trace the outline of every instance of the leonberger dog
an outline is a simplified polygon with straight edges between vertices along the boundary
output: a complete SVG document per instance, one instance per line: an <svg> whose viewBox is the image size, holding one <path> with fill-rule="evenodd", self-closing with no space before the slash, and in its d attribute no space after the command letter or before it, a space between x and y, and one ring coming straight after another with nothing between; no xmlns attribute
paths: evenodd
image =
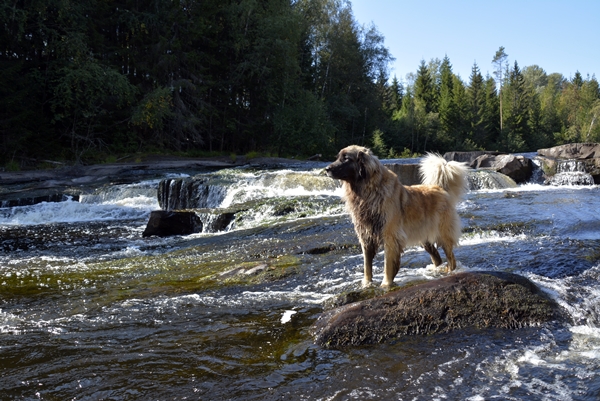
<svg viewBox="0 0 600 401"><path fill-rule="evenodd" d="M395 173L384 167L375 155L368 148L352 145L341 150L336 160L325 168L328 176L343 181L344 201L352 219L356 233L361 243L364 259L364 271L363 286L371 286L373 260L380 245L384 245L384 276L381 287L390 287L400 267L401 254L408 247L421 244L430 255L432 262L437 267L443 263L436 247L442 247L447 259L447 272L452 271L457 267L453 249L458 243L461 232L461 224L456 208L466 189L466 165L452 161L448 162L439 155L429 154L423 158L419 167L423 185L403 186Z"/></svg>

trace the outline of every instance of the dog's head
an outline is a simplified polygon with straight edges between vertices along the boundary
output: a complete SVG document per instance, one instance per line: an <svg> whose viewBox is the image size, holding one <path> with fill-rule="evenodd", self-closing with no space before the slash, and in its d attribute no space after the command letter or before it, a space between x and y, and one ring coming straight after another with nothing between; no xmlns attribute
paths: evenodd
<svg viewBox="0 0 600 401"><path fill-rule="evenodd" d="M325 168L328 176L333 178L338 179L352 183L357 183L362 180L367 180L373 170L376 163L376 158L369 148L353 145L345 148L340 151L336 160Z"/></svg>

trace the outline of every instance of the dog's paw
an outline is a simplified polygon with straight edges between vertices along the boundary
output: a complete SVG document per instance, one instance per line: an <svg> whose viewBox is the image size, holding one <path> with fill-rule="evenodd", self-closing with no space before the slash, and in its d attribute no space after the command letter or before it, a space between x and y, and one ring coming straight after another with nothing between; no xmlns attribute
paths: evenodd
<svg viewBox="0 0 600 401"><path fill-rule="evenodd" d="M362 282L362 288L364 289L372 287L374 287L374 285L372 281L370 281L363 279Z"/></svg>
<svg viewBox="0 0 600 401"><path fill-rule="evenodd" d="M393 287L394 285L393 280L392 282L388 282L384 280L381 284L381 288L389 289Z"/></svg>

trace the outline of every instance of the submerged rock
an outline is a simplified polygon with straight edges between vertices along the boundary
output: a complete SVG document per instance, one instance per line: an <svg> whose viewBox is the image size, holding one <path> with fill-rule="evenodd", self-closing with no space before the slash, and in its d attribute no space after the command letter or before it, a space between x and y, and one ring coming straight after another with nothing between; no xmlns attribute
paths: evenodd
<svg viewBox="0 0 600 401"><path fill-rule="evenodd" d="M556 303L526 278L515 274L500 272L473 272L454 274L443 278L399 289L378 297L346 305L323 313L311 328L316 343L325 348L339 348L385 342L409 335L426 335L449 332L456 329L473 328L499 328L512 329L556 320L562 316Z"/></svg>

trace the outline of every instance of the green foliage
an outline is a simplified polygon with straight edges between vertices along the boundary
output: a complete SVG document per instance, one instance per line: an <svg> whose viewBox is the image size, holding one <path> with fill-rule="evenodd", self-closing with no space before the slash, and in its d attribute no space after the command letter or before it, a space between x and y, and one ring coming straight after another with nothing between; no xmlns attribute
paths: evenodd
<svg viewBox="0 0 600 401"><path fill-rule="evenodd" d="M163 128L165 124L165 120L173 115L172 107L173 105L173 100L172 91L168 88L162 87L149 92L138 104L133 113L131 121L133 125L138 126L152 130L159 130Z"/></svg>
<svg viewBox="0 0 600 401"><path fill-rule="evenodd" d="M20 167L19 163L13 160L9 161L8 161L5 166L5 171L20 171Z"/></svg>
<svg viewBox="0 0 600 401"><path fill-rule="evenodd" d="M383 158L428 151L487 149L509 151L531 150L569 141L600 141L600 89L596 78L577 73L569 80L558 74L548 74L539 66L509 69L507 52L501 46L492 60L495 78L482 76L476 64L467 83L453 73L449 57L422 62L406 81L388 78L388 66L392 58L375 26L359 26L353 15L350 2L336 0L194 1L182 3L165 0L101 2L89 0L36 0L0 5L0 72L0 163L39 164L39 159L78 162L103 162L109 155L156 151L176 153L261 154L308 156L318 153L331 154L351 143L373 146Z"/></svg>
<svg viewBox="0 0 600 401"><path fill-rule="evenodd" d="M379 130L375 130L372 135L372 143L371 150L377 155L381 158L385 158L388 154L389 150L384 141L383 136L383 132Z"/></svg>

